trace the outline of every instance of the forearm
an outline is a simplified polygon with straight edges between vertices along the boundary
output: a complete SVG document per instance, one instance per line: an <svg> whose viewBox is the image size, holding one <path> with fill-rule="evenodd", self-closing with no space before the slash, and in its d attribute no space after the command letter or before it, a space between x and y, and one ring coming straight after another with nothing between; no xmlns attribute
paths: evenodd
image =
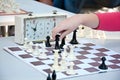
<svg viewBox="0 0 120 80"><path fill-rule="evenodd" d="M99 23L99 20L97 15L95 14L78 14L77 17L78 20L79 18L78 22L79 20L79 25L82 25L80 24L87 26L91 28L97 28Z"/></svg>

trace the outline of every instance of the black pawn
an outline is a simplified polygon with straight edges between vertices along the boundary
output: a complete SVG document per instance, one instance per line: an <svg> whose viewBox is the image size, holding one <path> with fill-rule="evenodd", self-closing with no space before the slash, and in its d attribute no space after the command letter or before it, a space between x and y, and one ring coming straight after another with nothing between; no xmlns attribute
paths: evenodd
<svg viewBox="0 0 120 80"><path fill-rule="evenodd" d="M50 40L50 36L47 36L46 38L46 42L45 43L46 47L51 47Z"/></svg>
<svg viewBox="0 0 120 80"><path fill-rule="evenodd" d="M74 30L72 40L69 42L72 44L78 44L78 42L76 38L76 34L77 30Z"/></svg>
<svg viewBox="0 0 120 80"><path fill-rule="evenodd" d="M56 74L55 69L52 74L52 80L56 80Z"/></svg>
<svg viewBox="0 0 120 80"><path fill-rule="evenodd" d="M99 69L105 70L108 69L107 65L105 64L106 58L104 57L101 58L102 62L102 63L99 67Z"/></svg>
<svg viewBox="0 0 120 80"><path fill-rule="evenodd" d="M55 38L55 49L60 49L59 40L60 35L56 35Z"/></svg>
<svg viewBox="0 0 120 80"><path fill-rule="evenodd" d="M50 76L50 74L48 74L47 80L52 80Z"/></svg>
<svg viewBox="0 0 120 80"><path fill-rule="evenodd" d="M60 49L63 49L63 47L65 44L65 36L62 40L62 41L60 45Z"/></svg>

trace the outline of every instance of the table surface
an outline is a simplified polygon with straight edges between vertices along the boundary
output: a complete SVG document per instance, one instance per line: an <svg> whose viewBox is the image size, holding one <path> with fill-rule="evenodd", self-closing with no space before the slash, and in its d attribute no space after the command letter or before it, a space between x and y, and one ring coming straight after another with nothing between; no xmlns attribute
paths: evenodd
<svg viewBox="0 0 120 80"><path fill-rule="evenodd" d="M15 57L11 55L2 49L4 48L2 47L11 46L18 45L14 43L14 37L7 37L5 38L0 38L0 52L1 50L0 55L0 80L46 80L46 76L42 74L41 74L36 70L34 69L30 66L21 61ZM36 1L30 0L16 0L20 5L21 8L25 10L34 12L35 13L45 13L49 12L53 10L56 10L67 13L70 15L74 15L73 14L66 11L55 8L50 6L35 2ZM79 38L80 41L86 41L84 40L92 42L98 45L100 45L115 51L120 53L120 40L118 39L109 39L105 40L99 39L91 39L83 38ZM97 80L95 79L100 80L120 80L120 75L119 77L120 71L115 71L117 72L113 72L98 74L86 76L84 76L74 79L75 78L68 79L64 79L67 80ZM1 17L0 19L1 21Z"/></svg>
<svg viewBox="0 0 120 80"><path fill-rule="evenodd" d="M41 74L36 70L32 68L32 67L21 61L15 57L11 55L2 49L4 48L2 47L11 46L18 45L14 43L14 37L7 37L5 38L0 38L0 52L1 50L0 55L0 80L46 80L46 79L45 75ZM120 53L120 40L109 40L93 39L81 38L78 40L82 41L86 41L84 40L91 42L96 43L94 44L100 45L115 51ZM120 71L116 71L115 73L113 72L98 74L86 76L81 77L78 79L64 79L67 80L97 80L95 79L100 80L107 80L105 79L114 80L120 80L120 75L119 77Z"/></svg>

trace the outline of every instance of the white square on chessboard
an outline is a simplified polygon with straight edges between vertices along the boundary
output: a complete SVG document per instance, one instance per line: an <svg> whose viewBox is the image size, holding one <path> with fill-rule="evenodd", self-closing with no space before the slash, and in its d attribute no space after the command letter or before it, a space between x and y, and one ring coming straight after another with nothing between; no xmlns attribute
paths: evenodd
<svg viewBox="0 0 120 80"><path fill-rule="evenodd" d="M37 59L33 57L34 58L24 58L26 59L20 58L26 62L30 63L31 62L35 62L39 60Z"/></svg>
<svg viewBox="0 0 120 80"><path fill-rule="evenodd" d="M74 52L81 51L83 51L83 49L79 48L74 48Z"/></svg>
<svg viewBox="0 0 120 80"><path fill-rule="evenodd" d="M13 51L15 52L11 52L16 55L29 54L24 51Z"/></svg>
<svg viewBox="0 0 120 80"><path fill-rule="evenodd" d="M114 60L116 58L109 56L104 56L106 57L106 61L110 60Z"/></svg>
<svg viewBox="0 0 120 80"><path fill-rule="evenodd" d="M88 55L83 55L89 58L92 58L99 57L93 54L86 54Z"/></svg>
<svg viewBox="0 0 120 80"><path fill-rule="evenodd" d="M116 65L120 66L120 62L119 64Z"/></svg>
<svg viewBox="0 0 120 80"><path fill-rule="evenodd" d="M41 60L43 63L48 64L53 64L54 62L54 60L49 60L51 59L47 60Z"/></svg>
<svg viewBox="0 0 120 80"><path fill-rule="evenodd" d="M76 65L83 69L85 68L89 68L94 66L84 63L82 64L80 64Z"/></svg>
<svg viewBox="0 0 120 80"><path fill-rule="evenodd" d="M120 54L116 52L111 50L112 51L103 52L108 55L111 55Z"/></svg>
<svg viewBox="0 0 120 80"><path fill-rule="evenodd" d="M77 52L72 53L76 56L78 56L83 55Z"/></svg>
<svg viewBox="0 0 120 80"><path fill-rule="evenodd" d="M86 59L79 60L82 61L84 63L91 63L96 61L88 58Z"/></svg>
<svg viewBox="0 0 120 80"><path fill-rule="evenodd" d="M81 44L75 45L75 46L79 48L82 47L86 47L86 45Z"/></svg>
<svg viewBox="0 0 120 80"><path fill-rule="evenodd" d="M44 69L48 69L52 68L48 65L44 64L45 65L35 66L34 66L36 69L40 71Z"/></svg>
<svg viewBox="0 0 120 80"><path fill-rule="evenodd" d="M43 48L39 49L40 52L49 52L45 49L41 49Z"/></svg>
<svg viewBox="0 0 120 80"><path fill-rule="evenodd" d="M91 50L87 50L87 52L92 53L90 54L97 53L101 52L95 49Z"/></svg>
<svg viewBox="0 0 120 80"><path fill-rule="evenodd" d="M91 48L96 49L98 49L103 48L103 47L95 44L95 46L91 46Z"/></svg>

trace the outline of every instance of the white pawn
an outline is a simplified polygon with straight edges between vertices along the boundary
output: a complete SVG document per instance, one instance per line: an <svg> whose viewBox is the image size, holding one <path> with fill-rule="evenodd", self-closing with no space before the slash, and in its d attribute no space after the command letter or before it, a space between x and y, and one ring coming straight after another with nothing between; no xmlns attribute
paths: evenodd
<svg viewBox="0 0 120 80"><path fill-rule="evenodd" d="M26 37L24 40L23 48L26 50L28 49L28 39Z"/></svg>
<svg viewBox="0 0 120 80"><path fill-rule="evenodd" d="M39 58L43 59L47 59L47 56L45 52L45 41L43 41L42 46L40 53Z"/></svg>
<svg viewBox="0 0 120 80"><path fill-rule="evenodd" d="M39 45L37 44L35 44L35 49L34 49L32 54L35 56L39 56L40 52L39 51Z"/></svg>
<svg viewBox="0 0 120 80"><path fill-rule="evenodd" d="M67 62L66 61L67 53L66 48L67 50L67 45L65 45L63 46L64 50L61 56L62 56L62 58L60 62L60 66L61 70L62 71L67 69Z"/></svg>
<svg viewBox="0 0 120 80"><path fill-rule="evenodd" d="M29 41L28 48L26 51L32 53L33 51L33 42L31 41L30 43Z"/></svg>
<svg viewBox="0 0 120 80"><path fill-rule="evenodd" d="M74 52L74 46L72 45L68 46L70 47L70 52L68 56L66 57L70 60L68 61L71 61L76 59Z"/></svg>
<svg viewBox="0 0 120 80"><path fill-rule="evenodd" d="M63 58L60 62L60 70L63 71L67 69L67 61L64 59Z"/></svg>
<svg viewBox="0 0 120 80"><path fill-rule="evenodd" d="M73 68L74 67L74 63L72 62L70 62L70 66L66 73L72 75L76 74L76 73Z"/></svg>
<svg viewBox="0 0 120 80"><path fill-rule="evenodd" d="M54 59L55 57L60 58L59 55L58 51L59 53L59 50L54 50Z"/></svg>
<svg viewBox="0 0 120 80"><path fill-rule="evenodd" d="M68 49L67 45L65 45L63 46L64 50L61 56L63 57L61 58L66 57L68 56L67 47Z"/></svg>

